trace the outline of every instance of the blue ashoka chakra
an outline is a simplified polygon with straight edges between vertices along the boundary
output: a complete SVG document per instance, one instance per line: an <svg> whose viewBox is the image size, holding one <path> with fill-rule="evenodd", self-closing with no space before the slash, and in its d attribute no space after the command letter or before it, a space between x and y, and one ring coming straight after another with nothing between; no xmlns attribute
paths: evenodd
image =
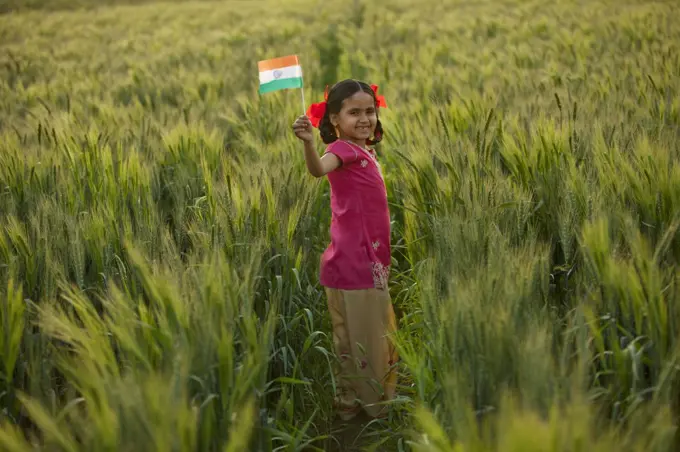
<svg viewBox="0 0 680 452"><path fill-rule="evenodd" d="M283 75L283 71L279 70L275 70L273 73L273 75L274 79L278 79Z"/></svg>

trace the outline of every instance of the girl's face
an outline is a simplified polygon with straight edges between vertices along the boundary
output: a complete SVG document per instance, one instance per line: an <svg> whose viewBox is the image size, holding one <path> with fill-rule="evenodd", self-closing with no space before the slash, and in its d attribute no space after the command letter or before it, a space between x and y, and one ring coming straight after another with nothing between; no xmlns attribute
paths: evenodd
<svg viewBox="0 0 680 452"><path fill-rule="evenodd" d="M372 137L376 127L377 121L377 115L375 101L372 95L362 91L359 91L350 97L344 100L341 110L338 114L330 114L331 123L339 130L340 138L348 140L360 145L364 146L367 140Z"/></svg>

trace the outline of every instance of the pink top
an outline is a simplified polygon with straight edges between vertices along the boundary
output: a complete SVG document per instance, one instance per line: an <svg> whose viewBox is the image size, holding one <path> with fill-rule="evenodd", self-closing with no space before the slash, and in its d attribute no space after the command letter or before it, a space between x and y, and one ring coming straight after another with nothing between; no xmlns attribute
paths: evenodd
<svg viewBox="0 0 680 452"><path fill-rule="evenodd" d="M331 202L332 218L330 228L331 242L321 258L320 283L326 287L347 290L355 290L375 288L382 289L387 288L391 262L390 221L386 189L380 166L373 150L368 150L349 142L338 140L328 146L326 151L335 154L342 162L342 166L328 174L331 190Z"/></svg>

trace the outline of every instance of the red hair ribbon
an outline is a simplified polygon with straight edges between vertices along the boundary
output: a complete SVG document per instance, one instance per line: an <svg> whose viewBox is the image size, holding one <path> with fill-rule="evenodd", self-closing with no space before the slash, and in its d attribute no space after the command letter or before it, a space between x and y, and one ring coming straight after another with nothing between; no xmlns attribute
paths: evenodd
<svg viewBox="0 0 680 452"><path fill-rule="evenodd" d="M326 86L324 94L324 101L318 103L314 103L310 105L307 111L307 115L311 122L314 127L318 128L321 121L325 113L327 104L328 96L328 86ZM377 94L378 90L378 85L371 85L371 89L372 89L375 95L377 102L377 107L379 108L382 107L386 109L387 105L385 101L384 96Z"/></svg>

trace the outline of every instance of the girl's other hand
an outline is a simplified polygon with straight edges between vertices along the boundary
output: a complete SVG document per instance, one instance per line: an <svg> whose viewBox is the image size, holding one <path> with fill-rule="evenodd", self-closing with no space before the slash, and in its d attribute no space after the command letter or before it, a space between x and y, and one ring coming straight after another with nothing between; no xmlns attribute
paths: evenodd
<svg viewBox="0 0 680 452"><path fill-rule="evenodd" d="M292 127L295 134L299 139L305 142L313 142L313 127L311 122L307 116L304 115L297 118L297 120L293 123Z"/></svg>

